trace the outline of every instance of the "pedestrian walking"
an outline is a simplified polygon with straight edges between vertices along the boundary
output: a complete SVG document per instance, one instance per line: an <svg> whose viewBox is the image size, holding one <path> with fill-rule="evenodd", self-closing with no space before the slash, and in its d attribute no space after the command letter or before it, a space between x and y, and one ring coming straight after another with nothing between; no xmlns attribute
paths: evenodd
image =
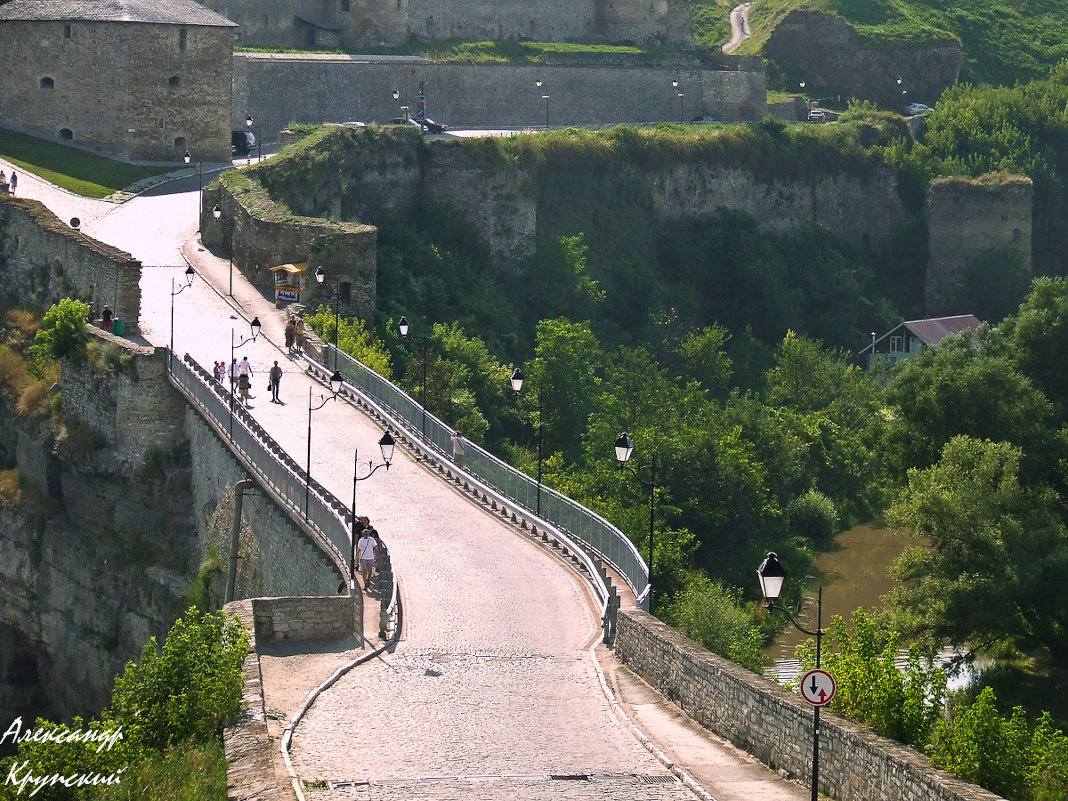
<svg viewBox="0 0 1068 801"><path fill-rule="evenodd" d="M237 384L239 373L239 366L236 357L234 357L229 369L230 389L231 395L235 394L235 389Z"/></svg>
<svg viewBox="0 0 1068 801"><path fill-rule="evenodd" d="M112 330L113 318L113 313L109 306L105 304L101 313L101 327L109 332Z"/></svg>
<svg viewBox="0 0 1068 801"><path fill-rule="evenodd" d="M458 430L454 430L451 436L453 459L457 466L462 468L464 465L465 446L465 441L462 435Z"/></svg>
<svg viewBox="0 0 1068 801"><path fill-rule="evenodd" d="M293 316L290 316L285 327L285 344L288 352L292 354L295 342L296 330L296 325Z"/></svg>
<svg viewBox="0 0 1068 801"><path fill-rule="evenodd" d="M271 402L276 403L280 403L278 394L282 375L282 369L279 365L276 359L269 373L269 385L272 396Z"/></svg>
<svg viewBox="0 0 1068 801"><path fill-rule="evenodd" d="M17 173L13 170L11 174L10 181L10 190L12 195L14 195L17 187L18 180Z"/></svg>
<svg viewBox="0 0 1068 801"><path fill-rule="evenodd" d="M375 561L375 554L377 543L373 536L370 535L371 527L367 527L363 532L357 544L357 550L361 572L363 577L364 591L370 595L370 583Z"/></svg>
<svg viewBox="0 0 1068 801"><path fill-rule="evenodd" d="M255 398L250 393L251 380L254 374L254 372L247 356L244 356L238 366L238 387L242 401L243 401L247 407L249 398Z"/></svg>
<svg viewBox="0 0 1068 801"><path fill-rule="evenodd" d="M298 354L303 354L305 341L305 324L303 318L298 317L295 324L296 346Z"/></svg>

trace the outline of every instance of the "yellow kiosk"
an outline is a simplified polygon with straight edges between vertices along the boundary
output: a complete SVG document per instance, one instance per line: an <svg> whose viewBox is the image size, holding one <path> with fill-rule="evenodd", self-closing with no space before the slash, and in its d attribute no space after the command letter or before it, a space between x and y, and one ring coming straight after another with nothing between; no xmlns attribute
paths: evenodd
<svg viewBox="0 0 1068 801"><path fill-rule="evenodd" d="M308 262L288 263L269 268L275 279L275 298L276 308L281 308L284 303L299 302L300 298L300 292L303 287L304 279L308 266Z"/></svg>

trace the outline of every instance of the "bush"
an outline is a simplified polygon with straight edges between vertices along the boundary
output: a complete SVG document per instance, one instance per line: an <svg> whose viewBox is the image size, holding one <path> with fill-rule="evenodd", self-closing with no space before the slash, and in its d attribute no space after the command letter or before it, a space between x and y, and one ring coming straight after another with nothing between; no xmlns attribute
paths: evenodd
<svg viewBox="0 0 1068 801"><path fill-rule="evenodd" d="M702 575L690 580L685 589L675 596L665 616L668 622L709 650L757 673L763 673L762 635L746 610L740 606L740 591L730 589Z"/></svg>
<svg viewBox="0 0 1068 801"><path fill-rule="evenodd" d="M31 351L33 365L39 370L47 362L83 353L86 336L88 311L88 304L67 297L50 308L43 318L40 330L36 334Z"/></svg>

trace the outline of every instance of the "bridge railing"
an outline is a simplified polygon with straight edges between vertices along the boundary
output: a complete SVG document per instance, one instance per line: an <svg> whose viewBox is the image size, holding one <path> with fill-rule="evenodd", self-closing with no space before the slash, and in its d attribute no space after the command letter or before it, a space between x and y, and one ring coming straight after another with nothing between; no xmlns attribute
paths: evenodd
<svg viewBox="0 0 1068 801"><path fill-rule="evenodd" d="M539 518L564 533L613 568L629 586L641 608L647 608L648 586L648 569L644 560L628 537L601 516L553 489L546 487L473 443L466 441L463 470L534 516L541 493ZM402 424L412 434L443 457L452 456L451 434L453 430L406 393L379 374L347 354L327 343L323 345L323 371L327 365L335 365L347 382Z"/></svg>

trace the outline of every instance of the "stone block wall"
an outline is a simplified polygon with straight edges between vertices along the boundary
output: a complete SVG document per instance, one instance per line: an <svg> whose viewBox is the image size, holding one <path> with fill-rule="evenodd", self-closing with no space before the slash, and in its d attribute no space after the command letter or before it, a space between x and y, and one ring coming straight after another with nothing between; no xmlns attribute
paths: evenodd
<svg viewBox="0 0 1068 801"><path fill-rule="evenodd" d="M0 93L0 122L52 140L69 141L129 160L178 162L187 148L197 161L229 161L232 47L232 27L219 17L219 26L83 20L11 20L0 22L0 50L5 53L5 75Z"/></svg>
<svg viewBox="0 0 1068 801"><path fill-rule="evenodd" d="M811 777L813 717L811 708L798 695L711 653L647 613L620 610L615 648L617 658L679 707L698 724L747 751L767 765L806 780ZM868 728L824 712L820 722L820 790L838 801L985 801L1000 801L998 796L931 767L927 758L900 744L878 736Z"/></svg>
<svg viewBox="0 0 1068 801"><path fill-rule="evenodd" d="M335 640L353 637L355 631L354 618L357 611L353 597L336 595L323 597L284 597L252 599L253 616L257 641L261 643L284 641L319 640Z"/></svg>
<svg viewBox="0 0 1068 801"><path fill-rule="evenodd" d="M550 126L658 122L709 116L726 120L761 119L767 110L765 76L760 58L718 55L715 60L683 56L638 58L614 54L556 57L538 65L433 64L417 57L378 59L366 56L235 53L234 117L242 119L250 109L257 127L270 142L291 123L382 121L399 116L404 104L413 116L421 87L425 95L427 116L452 127L544 127L547 118L543 95L548 95ZM678 79L684 96L681 110L677 90L671 82ZM401 93L398 101L391 98L394 87Z"/></svg>
<svg viewBox="0 0 1068 801"><path fill-rule="evenodd" d="M1027 272L1031 271L1031 247L1033 186L1031 180L1024 176L993 174L978 179L952 178L933 181L928 191L927 204L929 258L925 291L925 312L931 316L966 313L971 310L949 308L953 292L968 265L981 258L997 258L996 253L1012 252Z"/></svg>
<svg viewBox="0 0 1068 801"><path fill-rule="evenodd" d="M67 221L61 221L38 201L0 195L0 294L44 310L65 297L77 297L93 302L98 314L105 304L110 305L116 316L123 318L127 332L137 333L140 310L141 263L129 254L93 239L71 228Z"/></svg>

